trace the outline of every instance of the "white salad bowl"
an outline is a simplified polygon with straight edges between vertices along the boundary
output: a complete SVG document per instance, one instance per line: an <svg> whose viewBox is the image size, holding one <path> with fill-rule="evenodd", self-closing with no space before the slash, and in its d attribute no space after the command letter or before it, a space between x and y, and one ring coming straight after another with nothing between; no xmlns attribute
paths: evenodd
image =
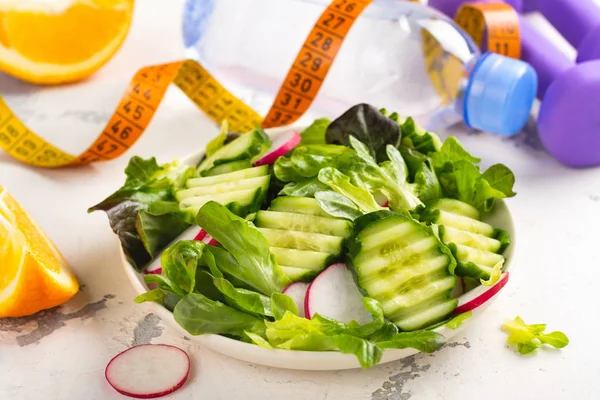
<svg viewBox="0 0 600 400"><path fill-rule="evenodd" d="M239 360L274 367L301 370L340 370L361 368L358 360L353 354L345 354L335 351L307 351L268 349L215 334L208 334L193 336L183 329L174 319L172 312L156 302L147 302L140 305L147 307L174 330L209 349ZM504 253L505 261L502 271L507 275L513 273L513 258L516 242L516 235L512 215L504 200L498 200L495 205L493 211L483 216L483 220L496 228L500 228L508 232L511 238L511 243ZM451 329L445 326L438 327L434 331L441 334L448 340L469 327L474 320L481 316L502 291L480 286L472 291L459 297L459 304L462 297L486 299L472 311L472 316L456 329ZM144 280L144 274L137 271L127 260L121 248L119 246L125 271L137 294L146 293L149 289ZM405 349L389 349L384 351L380 364L386 363L407 357L420 352L412 348ZM283 133L292 129L302 133L305 127L285 127L266 130L271 138L275 139ZM181 162L192 165L197 164L205 152L198 152L182 158ZM191 228L174 241L193 238L198 231ZM503 284L508 280L508 276L503 276ZM488 295L478 296L488 290ZM159 262L160 257L156 257L155 263ZM498 288L505 285L497 284ZM482 293L472 293L478 290Z"/></svg>

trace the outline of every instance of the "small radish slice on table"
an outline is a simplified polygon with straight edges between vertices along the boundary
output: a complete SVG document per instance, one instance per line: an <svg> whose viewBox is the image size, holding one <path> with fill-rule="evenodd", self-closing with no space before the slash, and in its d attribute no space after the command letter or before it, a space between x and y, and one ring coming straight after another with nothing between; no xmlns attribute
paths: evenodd
<svg viewBox="0 0 600 400"><path fill-rule="evenodd" d="M190 368L190 359L184 351L176 347L162 344L146 344L132 347L115 356L108 364L105 371L105 377L108 382L115 390L124 395L137 398L154 398L163 396L178 390L187 380Z"/></svg>
<svg viewBox="0 0 600 400"><path fill-rule="evenodd" d="M282 293L289 296L293 300L297 307L298 311L298 315L301 317L305 317L304 303L307 291L310 284L303 282L294 282L285 288Z"/></svg>
<svg viewBox="0 0 600 400"><path fill-rule="evenodd" d="M473 310L484 304L500 291L506 284L509 278L509 273L505 272L493 286L480 286L460 296L458 306L453 313L458 314Z"/></svg>
<svg viewBox="0 0 600 400"><path fill-rule="evenodd" d="M306 318L311 319L315 313L343 322L347 323L354 320L362 324L372 321L372 317L365 309L362 296L354 280L351 272L349 271L344 263L337 263L330 266L318 275L308 288L305 300L305 312Z"/></svg>
<svg viewBox="0 0 600 400"><path fill-rule="evenodd" d="M252 164L255 166L268 165L272 164L280 157L285 155L293 149L299 144L301 140L301 136L297 132L293 131L288 132L278 136L278 138L273 141L272 148L273 150L268 153Z"/></svg>

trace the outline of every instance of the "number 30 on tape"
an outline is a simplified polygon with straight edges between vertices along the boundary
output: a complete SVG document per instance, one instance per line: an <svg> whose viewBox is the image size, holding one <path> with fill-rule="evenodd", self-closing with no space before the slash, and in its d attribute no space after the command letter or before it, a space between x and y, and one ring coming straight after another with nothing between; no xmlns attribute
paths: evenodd
<svg viewBox="0 0 600 400"><path fill-rule="evenodd" d="M219 123L227 119L230 129L237 132L246 132L259 125L266 128L291 124L300 118L312 104L347 34L358 17L373 0L334 0L324 11L312 29L292 65L269 111L264 119L256 112L228 91L203 66L192 60L188 60L141 68L134 76L114 113L97 139L80 156L73 156L57 148L30 130L21 122L0 97L0 148L18 160L37 167L51 168L80 165L110 160L120 156L132 146L144 132L160 104L169 85L174 82L208 117Z"/></svg>

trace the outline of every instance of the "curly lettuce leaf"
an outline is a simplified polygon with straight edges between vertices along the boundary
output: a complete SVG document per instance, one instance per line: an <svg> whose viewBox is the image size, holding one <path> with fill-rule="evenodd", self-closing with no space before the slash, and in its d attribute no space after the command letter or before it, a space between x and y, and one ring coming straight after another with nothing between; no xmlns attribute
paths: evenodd
<svg viewBox="0 0 600 400"><path fill-rule="evenodd" d="M426 155L439 151L442 145L440 138L435 134L431 132L428 132L416 125L412 117L408 117L402 122L401 127L402 137L401 144L407 147L415 150Z"/></svg>
<svg viewBox="0 0 600 400"><path fill-rule="evenodd" d="M565 348L569 343L569 339L563 332L557 331L545 334L546 324L526 324L522 318L518 316L513 320L506 320L501 327L504 332L508 334L507 343L515 347L520 354L524 355L532 352L546 344L550 345L556 348Z"/></svg>
<svg viewBox="0 0 600 400"><path fill-rule="evenodd" d="M348 147L328 144L323 145L301 145L296 147L289 156L278 158L274 165L274 173L277 179L283 182L299 182L317 177L319 171L323 168L336 165L338 157L346 153L353 152Z"/></svg>
<svg viewBox="0 0 600 400"><path fill-rule="evenodd" d="M223 334L240 338L244 337L245 332L250 332L258 335L264 338L265 328L265 323L262 319L234 308L226 305L218 301L214 301L198 293L193 293L185 296L178 302L174 309L173 314L175 321L191 335L212 334Z"/></svg>
<svg viewBox="0 0 600 400"><path fill-rule="evenodd" d="M441 185L444 196L457 199L472 205L480 210L489 211L493 206L496 199L511 197L515 195L512 189L515 181L513 172L502 164L493 165L482 174L478 165L480 159L471 156L462 146L455 137L449 137L444 143L439 152L431 154L432 165Z"/></svg>
<svg viewBox="0 0 600 400"><path fill-rule="evenodd" d="M143 159L134 155L125 170L126 180L123 186L114 193L101 202L89 208L88 212L100 210L105 211L109 219L110 226L118 237L127 260L139 271L143 270L165 246L171 242L193 223L193 216L179 209L177 201L174 196L174 191L182 187L188 177L194 173L194 168L181 165L177 161L167 164L159 165L154 157L149 159Z"/></svg>
<svg viewBox="0 0 600 400"><path fill-rule="evenodd" d="M329 190L329 187L318 180L318 178L313 178L313 179L297 182L293 182L287 183L279 193L279 195L295 196L306 197L314 197L317 192L325 190Z"/></svg>
<svg viewBox="0 0 600 400"><path fill-rule="evenodd" d="M401 129L397 122L389 118L383 114L376 108L368 104L359 104L352 107L330 124L326 133L326 139L327 143L338 144L346 146L350 146L350 137L357 139L366 145L369 153L373 158L379 161L383 161L387 160L386 153L387 144L396 147L399 145L401 136Z"/></svg>
<svg viewBox="0 0 600 400"><path fill-rule="evenodd" d="M316 192L314 196L321 208L328 214L334 217L347 219L352 221L364 214L355 203L342 194L329 190Z"/></svg>
<svg viewBox="0 0 600 400"><path fill-rule="evenodd" d="M203 206L199 211L196 218L197 223L211 236L221 244L233 257L240 266L240 270L234 274L233 271L227 271L254 288L260 293L269 296L274 292L280 292L291 283L281 268L276 262L275 258L270 252L268 243L259 230L246 220L235 215L225 207L211 200Z"/></svg>
<svg viewBox="0 0 600 400"><path fill-rule="evenodd" d="M355 186L351 181L349 177L338 170L331 167L320 169L318 177L320 182L326 185L338 193L353 201L363 213L366 213L379 210L381 208L371 193L363 187Z"/></svg>
<svg viewBox="0 0 600 400"><path fill-rule="evenodd" d="M353 137L349 137L349 141L361 162L353 162L351 167L347 169L347 174L351 176L353 183L369 189L371 193L381 192L388 200L391 209L395 211L404 211L411 210L422 204L422 203L413 192L414 188L409 185L406 180L406 166L399 151L389 144L386 149L389 160L386 169L379 166L369 153L367 147L362 143Z"/></svg>

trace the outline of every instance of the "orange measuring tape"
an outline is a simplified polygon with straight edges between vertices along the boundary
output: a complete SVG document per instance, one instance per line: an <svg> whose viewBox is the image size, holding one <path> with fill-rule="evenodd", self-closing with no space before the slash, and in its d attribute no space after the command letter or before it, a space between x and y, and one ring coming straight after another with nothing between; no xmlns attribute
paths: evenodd
<svg viewBox="0 0 600 400"><path fill-rule="evenodd" d="M519 17L517 12L509 5L505 3L466 3L460 7L455 16L455 20L458 25L465 30L482 50L487 50L513 58L520 59L521 49L519 26ZM484 36L487 36L487 40L484 44Z"/></svg>
<svg viewBox="0 0 600 400"><path fill-rule="evenodd" d="M334 0L323 12L310 32L281 87L271 108L264 119L255 111L232 94L203 67L195 61L188 60L141 68L134 76L119 103L115 112L97 139L80 156L74 156L57 148L27 128L0 97L0 148L18 160L37 167L51 168L80 165L114 159L126 152L141 136L151 121L170 84L174 83L209 117L219 124L226 119L232 131L245 132L259 125L265 128L287 125L299 119L313 102L346 36L356 19L373 0Z"/></svg>
<svg viewBox="0 0 600 400"><path fill-rule="evenodd" d="M474 41L483 51L489 50L513 58L520 58L520 48L519 18L516 11L509 5L505 3L465 3L458 10L455 17L455 21ZM448 52L428 30L422 28L422 47L424 55L426 69L433 87L440 97L442 104L447 104L455 98L460 89L462 79L465 72L463 62L454 55Z"/></svg>

